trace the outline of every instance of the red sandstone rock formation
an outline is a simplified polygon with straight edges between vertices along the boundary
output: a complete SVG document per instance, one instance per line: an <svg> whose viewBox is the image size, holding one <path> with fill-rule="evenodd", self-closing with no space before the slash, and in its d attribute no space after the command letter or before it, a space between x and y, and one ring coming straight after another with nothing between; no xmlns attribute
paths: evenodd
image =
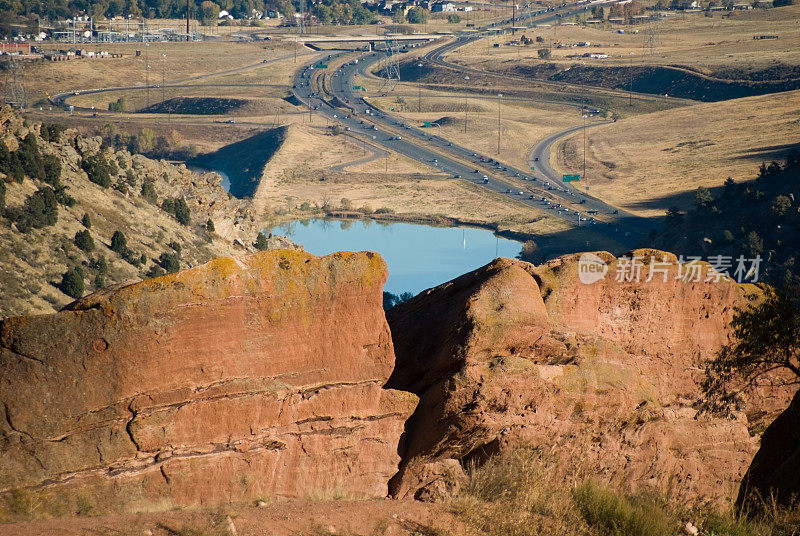
<svg viewBox="0 0 800 536"><path fill-rule="evenodd" d="M83 497L102 507L137 509L256 498L336 495L385 496L387 479L398 469L397 445L404 423L416 404L415 396L382 388L394 365L392 343L382 308L382 288L388 272L382 259L374 253L340 253L321 258L299 251L270 251L239 259L221 258L192 269L91 295L52 315L9 318L0 322L0 491L25 490L55 509L72 508L76 497Z"/></svg>
<svg viewBox="0 0 800 536"><path fill-rule="evenodd" d="M561 467L600 477L633 490L651 488L681 501L730 501L759 444L747 429L770 419L789 402L789 393L782 392L755 398L735 421L699 416L693 405L698 398L704 363L727 341L727 327L735 308L760 295L758 288L729 281L692 283L676 280L677 263L671 254L667 283L659 274L650 282L627 282L615 281L618 260L604 253L611 266L606 278L589 286L578 279L578 255L560 258L538 267L504 258L429 291L388 312L398 364L387 386L417 393L422 400L407 426L408 432L401 450L402 466L389 485L393 496L433 499L457 487L463 463L521 444L548 449L561 461ZM637 251L635 255L664 257L663 252Z"/></svg>

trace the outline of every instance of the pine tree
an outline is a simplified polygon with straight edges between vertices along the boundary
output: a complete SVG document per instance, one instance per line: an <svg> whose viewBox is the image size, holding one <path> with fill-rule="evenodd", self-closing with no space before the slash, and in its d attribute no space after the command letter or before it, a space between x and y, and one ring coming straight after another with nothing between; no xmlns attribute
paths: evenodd
<svg viewBox="0 0 800 536"><path fill-rule="evenodd" d="M94 250L95 246L94 241L88 229L84 229L84 230L76 232L74 239L75 245L81 250L88 253Z"/></svg>
<svg viewBox="0 0 800 536"><path fill-rule="evenodd" d="M128 249L126 237L121 231L117 230L112 236L110 248L113 251L123 256L124 256L128 253Z"/></svg>
<svg viewBox="0 0 800 536"><path fill-rule="evenodd" d="M68 269L62 276L62 279L59 285L59 289L65 294L75 299L80 298L83 294L85 290L83 270L79 266Z"/></svg>

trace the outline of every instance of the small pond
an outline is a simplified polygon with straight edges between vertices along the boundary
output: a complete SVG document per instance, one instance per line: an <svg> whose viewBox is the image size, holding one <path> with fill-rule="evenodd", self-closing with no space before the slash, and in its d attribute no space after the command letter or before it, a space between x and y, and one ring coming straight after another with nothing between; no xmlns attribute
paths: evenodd
<svg viewBox="0 0 800 536"><path fill-rule="evenodd" d="M523 245L519 242L499 237L488 230L469 227L440 227L403 223L381 223L370 220L346 220L312 219L292 222L264 231L286 236L312 254L323 255L339 251L375 251L382 255L389 267L389 276L385 290L394 294L405 292L417 293L445 282L488 263L496 257L517 257Z"/></svg>

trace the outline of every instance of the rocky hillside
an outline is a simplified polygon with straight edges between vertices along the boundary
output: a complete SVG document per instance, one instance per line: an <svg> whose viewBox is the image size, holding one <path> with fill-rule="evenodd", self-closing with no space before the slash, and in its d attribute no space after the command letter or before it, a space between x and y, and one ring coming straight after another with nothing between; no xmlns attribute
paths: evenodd
<svg viewBox="0 0 800 536"><path fill-rule="evenodd" d="M154 276L203 263L212 258L251 249L259 229L251 214L249 202L229 197L220 185L220 177L212 173L200 175L162 161L156 161L121 150L115 151L103 145L100 138L85 138L56 125L30 124L9 108L0 111L0 238L4 253L0 258L0 289L0 317L54 311L81 295L117 283ZM274 239L270 245L288 247L288 242Z"/></svg>
<svg viewBox="0 0 800 536"><path fill-rule="evenodd" d="M382 388L395 364L391 338L382 307L382 289L388 273L384 261L374 253L340 253L321 258L300 251L280 250L242 257L216 259L200 267L93 294L52 315L8 318L0 322L0 490L6 505L21 497L35 497L43 514L79 512L82 504L94 511L150 511L182 506L290 497L339 498L357 496L386 496L386 483L399 464L397 447L405 422L416 405L416 396Z"/></svg>
<svg viewBox="0 0 800 536"><path fill-rule="evenodd" d="M649 283L630 281L616 281L616 272L623 262L603 253L610 269L605 279L588 285L578 280L578 255L560 258L539 267L505 258L422 294L387 312L398 362L387 386L420 395L420 404L407 425L408 431L401 452L404 461L389 486L392 496L436 499L457 490L464 478L463 467L522 445L546 450L555 457L553 470L595 476L630 491L652 490L688 505L697 501L730 504L757 449L759 433L789 402L792 392L761 390L734 420L699 415L695 408L704 364L727 340L727 327L734 309L759 296L759 288L729 281L694 283L675 279L678 268L675 256L652 250L638 250L635 255L668 259L666 277L657 274Z"/></svg>

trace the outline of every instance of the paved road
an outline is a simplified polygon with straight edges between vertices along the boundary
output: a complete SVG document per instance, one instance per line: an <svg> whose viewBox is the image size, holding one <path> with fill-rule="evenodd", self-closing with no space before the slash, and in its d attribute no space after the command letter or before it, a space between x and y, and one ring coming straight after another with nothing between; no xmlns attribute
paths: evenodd
<svg viewBox="0 0 800 536"><path fill-rule="evenodd" d="M549 165L549 150L555 140L583 127L575 127L540 142L532 152L532 158L540 158L534 163L535 171L517 169L507 164L478 155L471 150L450 142L426 129L418 128L378 110L361 97L360 91L353 89L353 76L367 73L370 66L381 59L381 53L373 52L360 57L358 63L349 62L329 77L331 95L316 94L310 82L314 72L310 64L298 72L292 90L296 97L309 106L337 121L354 135L364 136L375 143L447 173L455 179L467 180L493 191L510 195L516 200L545 210L558 217L584 225L592 225L594 229L630 247L638 245L657 224L651 221L631 215L561 182L561 178ZM450 50L478 38L477 36L460 37L433 51ZM556 13L540 17L537 21L543 23L555 20ZM591 220L598 214L603 214L607 222L594 224ZM331 61L345 53L332 54Z"/></svg>
<svg viewBox="0 0 800 536"><path fill-rule="evenodd" d="M247 65L215 72L198 75L177 80L173 80L165 83L163 87L172 87L183 86L190 82L196 81L212 77L221 76L238 73L293 58L295 55L291 54ZM110 92L153 89L160 88L159 84L155 83L149 85L121 86L72 91L60 93L50 97L49 100L53 105L60 106L66 106L68 98L79 95L94 94ZM305 56L312 54L317 58L319 53L306 53L302 55Z"/></svg>

